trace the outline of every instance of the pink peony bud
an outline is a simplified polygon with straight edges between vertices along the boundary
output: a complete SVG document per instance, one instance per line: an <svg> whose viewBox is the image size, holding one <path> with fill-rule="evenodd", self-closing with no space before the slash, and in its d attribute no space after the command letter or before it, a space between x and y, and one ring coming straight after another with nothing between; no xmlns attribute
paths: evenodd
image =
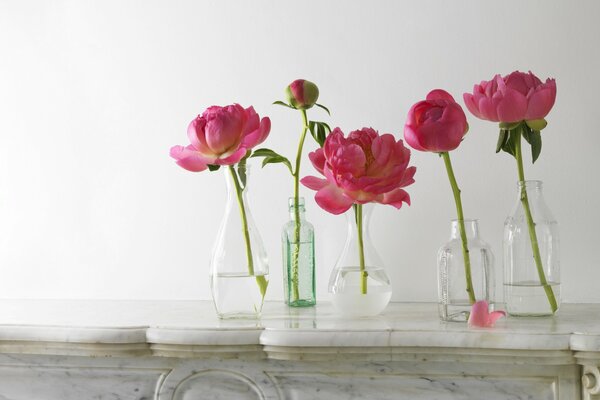
<svg viewBox="0 0 600 400"><path fill-rule="evenodd" d="M409 145L416 150L440 153L453 150L458 147L468 130L467 120L463 110L450 94L440 89L432 90L427 96L426 99L415 104L410 109L404 129L404 138Z"/></svg>
<svg viewBox="0 0 600 400"><path fill-rule="evenodd" d="M298 109L309 109L317 102L319 95L319 88L313 83L303 79L298 79L291 83L286 89L286 94L289 104Z"/></svg>

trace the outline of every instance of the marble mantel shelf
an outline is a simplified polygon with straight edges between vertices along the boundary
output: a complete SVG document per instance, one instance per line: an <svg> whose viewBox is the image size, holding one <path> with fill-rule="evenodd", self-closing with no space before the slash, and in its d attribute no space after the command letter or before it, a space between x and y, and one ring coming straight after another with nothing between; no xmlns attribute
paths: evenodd
<svg viewBox="0 0 600 400"><path fill-rule="evenodd" d="M310 309L290 309L280 303L266 303L261 320L218 320L211 302L205 301L0 300L0 399L155 399L159 400L218 399L481 399L484 393L486 399L571 399L600 400L600 304L565 304L554 318L502 318L493 329L472 329L461 323L439 322L435 303L391 303L383 314L374 318L351 319L339 317L327 302Z"/></svg>
<svg viewBox="0 0 600 400"><path fill-rule="evenodd" d="M349 319L337 316L330 305L321 303L316 308L290 309L279 303L267 302L261 320L219 320L215 315L211 301L114 301L92 300L1 300L0 305L0 349L8 343L29 342L62 343L76 349L78 344L94 344L101 354L104 345L107 357L113 351L124 352L114 345L136 345L135 352L147 345L148 353L152 353L151 345L212 346L318 347L359 347L368 353L370 347L431 347L522 350L563 350L600 352L600 304L564 304L556 318L502 318L493 329L474 329L460 323L443 323L438 320L436 304L426 303L391 303L384 313L378 317Z"/></svg>

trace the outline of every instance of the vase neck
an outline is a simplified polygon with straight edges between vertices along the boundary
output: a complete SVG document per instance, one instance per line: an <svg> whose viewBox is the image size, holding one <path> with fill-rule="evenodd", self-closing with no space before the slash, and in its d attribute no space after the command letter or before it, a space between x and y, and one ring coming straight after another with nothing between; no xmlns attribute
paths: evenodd
<svg viewBox="0 0 600 400"><path fill-rule="evenodd" d="M518 189L517 191L519 198L524 188L530 198L541 197L542 195L542 181L536 180L529 181L518 181L517 184Z"/></svg>
<svg viewBox="0 0 600 400"><path fill-rule="evenodd" d="M248 183L250 179L251 171L250 166L244 166L235 165L231 166L222 166L223 173L226 183L228 198L235 200L237 195L238 185L242 195L245 201L248 190Z"/></svg>
<svg viewBox="0 0 600 400"><path fill-rule="evenodd" d="M373 204L363 204L362 207L362 226L363 234L368 235L369 231L370 220L373 210ZM352 235L356 234L357 230L357 216L356 211L354 206L345 213L349 232Z"/></svg>
<svg viewBox="0 0 600 400"><path fill-rule="evenodd" d="M296 210L295 199L294 197L290 197L288 201L288 207L290 218L291 220L295 221L296 219ZM303 197L299 197L298 202L298 216L300 221L304 221L305 219L305 201Z"/></svg>
<svg viewBox="0 0 600 400"><path fill-rule="evenodd" d="M464 219L464 224L465 232L467 239L473 239L479 237L479 228L477 219ZM459 220L451 220L451 239L461 239L460 229L460 225Z"/></svg>

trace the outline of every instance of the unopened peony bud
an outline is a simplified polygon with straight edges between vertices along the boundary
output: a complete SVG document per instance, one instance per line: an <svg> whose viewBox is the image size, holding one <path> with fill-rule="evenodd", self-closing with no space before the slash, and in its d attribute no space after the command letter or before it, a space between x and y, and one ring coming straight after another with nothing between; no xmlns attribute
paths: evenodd
<svg viewBox="0 0 600 400"><path fill-rule="evenodd" d="M298 79L291 83L286 89L286 93L288 101L292 106L298 109L309 109L317 102L319 95L318 87L313 83L309 81L301 79Z"/></svg>

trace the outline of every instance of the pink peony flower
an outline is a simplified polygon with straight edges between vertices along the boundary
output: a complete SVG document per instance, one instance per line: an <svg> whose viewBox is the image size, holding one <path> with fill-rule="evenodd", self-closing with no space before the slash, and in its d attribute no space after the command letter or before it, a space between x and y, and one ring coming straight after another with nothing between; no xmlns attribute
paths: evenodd
<svg viewBox="0 0 600 400"><path fill-rule="evenodd" d="M365 128L351 132L346 139L340 128L335 128L327 138L323 147L309 154L309 158L316 169L325 176L325 180L311 175L301 179L302 184L313 190L317 190L315 200L320 207L333 214L340 214L346 211L354 204L362 204L373 202L391 205L399 209L403 203L411 204L409 196L402 188L414 183L415 167L407 167L410 159L410 150L404 146L402 140L396 141L392 134L379 135L373 128Z"/></svg>
<svg viewBox="0 0 600 400"><path fill-rule="evenodd" d="M437 89L432 91L427 95L426 99L415 104L410 109L404 129L404 138L409 145L416 150L434 152L438 153L451 151L457 148L468 130L468 126L465 114L461 107L450 94L443 90Z"/></svg>
<svg viewBox="0 0 600 400"><path fill-rule="evenodd" d="M503 122L510 123L514 122L543 119L550 111L554 104L556 96L556 84L554 79L547 78L545 84L531 72L527 73L516 71L504 77L497 75L490 81L482 81L479 85L475 85L472 93L465 93L463 97L466 105L470 112L478 118L495 122Z"/></svg>
<svg viewBox="0 0 600 400"><path fill-rule="evenodd" d="M497 311L489 312L489 305L485 300L475 302L473 305L469 316L468 325L472 327L493 327L498 319L506 315L505 311Z"/></svg>
<svg viewBox="0 0 600 400"><path fill-rule="evenodd" d="M318 87L313 83L303 79L297 79L286 88L286 93L288 101L294 108L301 109L309 109L317 102L319 95Z"/></svg>
<svg viewBox="0 0 600 400"><path fill-rule="evenodd" d="M238 104L223 106L211 106L189 124L188 129L188 137L191 144L187 146L173 146L170 151L170 155L175 159L177 164L188 171L199 172L207 169L209 165L231 165L240 161L246 154L248 150L261 143L266 139L270 131L270 120L267 116L261 119L252 107L245 109Z"/></svg>

